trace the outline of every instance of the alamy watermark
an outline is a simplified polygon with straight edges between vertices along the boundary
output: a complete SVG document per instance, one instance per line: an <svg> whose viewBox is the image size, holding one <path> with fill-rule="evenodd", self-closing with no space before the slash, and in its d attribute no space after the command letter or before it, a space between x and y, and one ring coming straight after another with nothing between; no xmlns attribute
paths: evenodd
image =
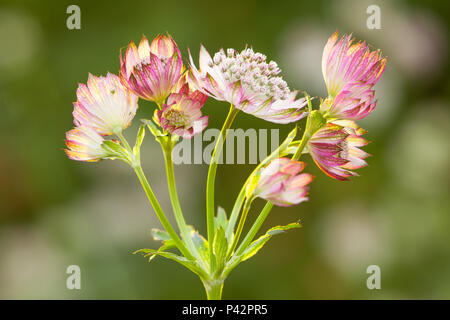
<svg viewBox="0 0 450 320"><path fill-rule="evenodd" d="M66 285L67 289L72 290L76 289L79 290L81 289L81 270L79 266L77 265L71 265L67 267L66 272L69 275L66 280Z"/></svg>
<svg viewBox="0 0 450 320"><path fill-rule="evenodd" d="M381 10L379 6L377 5L371 5L367 7L366 13L369 15L366 21L366 24L367 28L371 30L376 29L381 29Z"/></svg>
<svg viewBox="0 0 450 320"><path fill-rule="evenodd" d="M67 17L66 21L66 25L69 30L72 30L77 29L77 30L81 29L81 10L79 6L77 5L71 5L67 7L66 12L67 14L71 14Z"/></svg>
<svg viewBox="0 0 450 320"><path fill-rule="evenodd" d="M366 273L371 275L367 278L366 285L369 290L372 290L377 289L377 290L381 289L381 270L379 266L377 265L371 265L367 267L366 272Z"/></svg>
<svg viewBox="0 0 450 320"><path fill-rule="evenodd" d="M219 159L218 163L223 164L257 164L263 160L273 151L279 147L279 129L260 129L258 130L251 128L245 130L238 127L238 129L228 129L226 140L224 144L224 150ZM196 135L191 139L184 139L174 147L172 155L174 164L210 164L212 157L212 153L217 140L220 135L220 130L212 128L204 131Z"/></svg>

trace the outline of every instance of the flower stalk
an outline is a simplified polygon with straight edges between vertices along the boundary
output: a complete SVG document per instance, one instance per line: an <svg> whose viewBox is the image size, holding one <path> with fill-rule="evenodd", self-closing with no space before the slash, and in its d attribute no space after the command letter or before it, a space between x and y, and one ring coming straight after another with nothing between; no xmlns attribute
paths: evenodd
<svg viewBox="0 0 450 320"><path fill-rule="evenodd" d="M231 105L226 119L223 125L220 133L217 139L212 155L207 178L206 197L207 225L207 234L209 246L210 260L211 269L214 265L214 256L212 250L213 246L214 230L214 213L215 209L214 202L214 187L215 179L217 168L219 158L223 149L223 146L228 132L227 131L231 126L239 110L235 109L233 105Z"/></svg>

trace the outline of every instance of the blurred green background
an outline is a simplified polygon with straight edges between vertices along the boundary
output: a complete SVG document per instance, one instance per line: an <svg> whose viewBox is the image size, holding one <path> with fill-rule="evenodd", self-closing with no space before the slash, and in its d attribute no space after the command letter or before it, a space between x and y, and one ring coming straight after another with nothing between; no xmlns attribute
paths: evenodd
<svg viewBox="0 0 450 320"><path fill-rule="evenodd" d="M315 175L309 202L290 208L275 208L262 229L303 219L304 228L275 238L257 255L232 272L224 287L224 299L433 299L450 298L449 108L450 88L448 50L450 12L447 1L254 1L0 1L0 136L2 141L0 163L0 298L7 299L204 299L203 287L196 276L173 262L159 258L148 264L144 258L130 254L134 249L157 246L148 232L159 224L131 169L119 161L104 161L96 164L72 162L64 154L64 133L72 127L72 104L78 83L87 81L88 72L98 75L119 71L119 50L132 41L139 41L142 35L152 38L159 33L169 32L176 40L186 61L188 47L197 60L199 44L203 43L212 53L223 47L241 49L247 44L278 62L289 85L317 96L326 95L321 72L321 57L324 44L333 32L350 33L382 50L388 61L386 71L377 87L378 107L361 125L368 130L369 166L358 171L362 176L346 183L335 181L322 174L306 155L307 170ZM204 194L207 165L182 165L176 167L179 192L187 220L206 234ZM229 212L241 185L251 170L252 165L225 165L218 168L216 203ZM170 213L164 169L159 147L149 135L143 146L143 163L151 184L163 206ZM233 127L242 128L280 128L282 138L294 125L276 126L241 112ZM220 127L228 110L227 104L209 99L203 111L210 116L210 127ZM82 290L66 289L66 267L74 264L81 267ZM73 3L81 7L81 30L68 30L66 8ZM368 30L366 9L371 3L381 7L381 30ZM368 290L366 268L373 263L381 268L381 290ZM150 117L155 106L141 100L137 118ZM258 201L249 217L254 219L264 201ZM138 121L124 133L131 138L135 135Z"/></svg>

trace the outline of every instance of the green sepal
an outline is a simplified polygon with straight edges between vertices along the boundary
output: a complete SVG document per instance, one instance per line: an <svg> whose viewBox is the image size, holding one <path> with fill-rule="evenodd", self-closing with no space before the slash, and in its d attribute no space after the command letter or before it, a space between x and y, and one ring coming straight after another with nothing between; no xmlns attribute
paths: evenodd
<svg viewBox="0 0 450 320"><path fill-rule="evenodd" d="M111 160L119 159L124 161L128 163L131 163L131 157L128 151L122 147L120 143L118 141L114 140L104 140L101 146L103 150L105 150L108 154L109 155L104 158L113 159Z"/></svg>
<svg viewBox="0 0 450 320"><path fill-rule="evenodd" d="M314 134L315 133L324 126L326 125L327 121L327 119L322 116L321 112L317 110L313 110L310 115L310 116L309 122L310 120L309 133L311 138Z"/></svg>
<svg viewBox="0 0 450 320"><path fill-rule="evenodd" d="M155 137L156 138L163 136L166 136L155 123L151 120L145 119L141 119L141 122L144 123L145 126L146 124L149 130Z"/></svg>

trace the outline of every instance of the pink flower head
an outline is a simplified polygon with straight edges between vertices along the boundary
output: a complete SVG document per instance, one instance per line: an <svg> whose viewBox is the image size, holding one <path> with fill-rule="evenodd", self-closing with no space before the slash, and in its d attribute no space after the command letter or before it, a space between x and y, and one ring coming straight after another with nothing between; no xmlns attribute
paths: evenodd
<svg viewBox="0 0 450 320"><path fill-rule="evenodd" d="M176 93L172 93L167 100L167 104L165 104L161 110L156 110L154 119L164 130L176 135L186 138L190 138L194 135L204 130L208 124L208 116L202 116L201 110L208 97L199 91L191 90L188 83L185 81L185 77L181 77L177 87L179 88Z"/></svg>
<svg viewBox="0 0 450 320"><path fill-rule="evenodd" d="M137 102L138 98L132 92L122 85L118 76L108 73L106 77L97 77L90 74L87 84L79 84L77 91L77 100L74 104L74 109L73 113L75 126L85 126L93 128L101 135L110 135L114 133L114 130L118 128L122 130L128 127L135 115L138 106Z"/></svg>
<svg viewBox="0 0 450 320"><path fill-rule="evenodd" d="M76 127L66 133L66 138L65 142L68 149L65 149L66 154L70 159L79 161L94 162L99 160L107 156L107 153L101 146L104 140L103 137L92 128L84 126L79 126L81 127Z"/></svg>
<svg viewBox="0 0 450 320"><path fill-rule="evenodd" d="M358 120L364 118L375 108L374 93L373 87L379 80L384 71L386 62L386 58L382 58L380 50L370 51L369 46L364 42L353 43L354 39L350 35L344 36L338 41L338 32L336 31L330 38L324 48L322 60L322 70L329 96L324 102L321 107L322 110L327 112L331 118L341 118L353 120Z"/></svg>
<svg viewBox="0 0 450 320"><path fill-rule="evenodd" d="M123 83L127 85L130 89L140 97L146 100L150 100L162 105L177 83L182 73L183 65L181 54L177 45L171 36L158 35L150 44L144 35L138 47L132 41L129 45L124 56L120 55L121 69L120 76Z"/></svg>
<svg viewBox="0 0 450 320"><path fill-rule="evenodd" d="M328 176L342 181L347 180L351 176L357 176L357 173L350 170L358 169L367 165L364 159L370 155L358 148L367 145L368 141L361 137L366 131L358 126L354 121L348 120L340 120L328 123L314 134L308 143L308 149L310 154L319 168L325 172Z"/></svg>
<svg viewBox="0 0 450 320"><path fill-rule="evenodd" d="M313 180L313 175L306 173L299 173L304 169L305 165L304 162L296 161L286 158L279 158L270 162L267 166L262 169L257 185L254 191L254 195L270 201L276 205L281 206L290 206L308 200L307 195L309 188L307 185Z"/></svg>
<svg viewBox="0 0 450 320"><path fill-rule="evenodd" d="M306 115L302 109L307 103L305 98L296 99L297 92L291 92L284 80L278 75L281 71L274 61L266 63L266 56L260 53L256 53L249 47L239 53L233 49L228 49L226 53L222 49L212 58L206 49L201 45L199 57L199 63L200 69L197 69L190 54L190 70L188 75L190 83L197 89L217 100L229 102L242 111L271 122L280 123L288 123L297 121Z"/></svg>

